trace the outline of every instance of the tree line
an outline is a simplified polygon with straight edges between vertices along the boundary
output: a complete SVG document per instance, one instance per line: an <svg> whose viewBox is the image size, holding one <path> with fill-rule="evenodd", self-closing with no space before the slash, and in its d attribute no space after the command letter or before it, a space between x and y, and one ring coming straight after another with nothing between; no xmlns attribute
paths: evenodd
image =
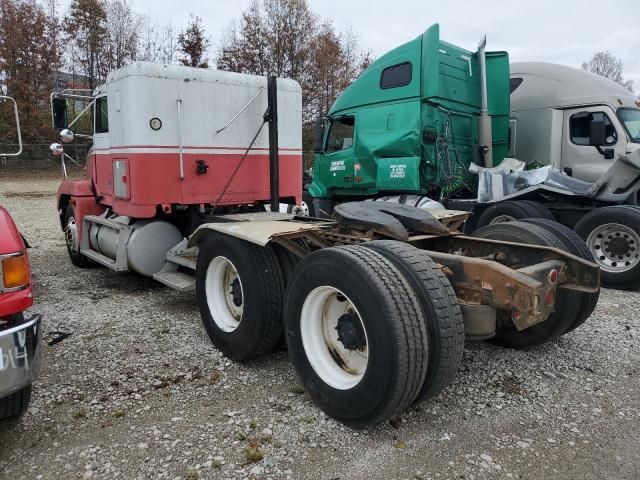
<svg viewBox="0 0 640 480"><path fill-rule="evenodd" d="M135 12L128 0L72 0L66 12L57 11L56 0L0 0L0 93L14 97L20 106L23 139L28 142L41 142L51 138L49 94L57 88L62 74L65 88L94 88L104 82L109 72L137 60L210 68L262 75L272 74L297 80L302 86L304 115L307 122L316 115L325 114L337 96L370 62L369 55L361 50L356 33L350 29L338 33L330 21L321 19L310 9L307 0L254 0L242 14L230 24L219 45L213 46L200 17L191 14L186 25L181 28L172 23L158 24L149 17ZM10 112L5 104L0 110L0 138L12 137L7 116Z"/></svg>
<svg viewBox="0 0 640 480"><path fill-rule="evenodd" d="M303 121L307 126L317 116L326 114L337 97L371 62L370 54L361 47L357 33L351 28L338 32L330 20L321 18L312 11L307 0L253 0L222 34L220 44L213 46L200 17L191 14L186 25L160 24L133 10L128 0L72 0L66 12L57 11L57 0L0 0L0 94L13 96L19 102L23 135L25 142L44 142L52 137L49 109L49 94L58 87L62 75L65 87L92 89L104 82L109 72L137 60L210 68L260 75L275 75L294 79L300 83L303 93ZM608 52L597 52L582 68L608 77L630 89L633 82L624 78L622 62ZM0 140L15 139L8 120L9 110L5 102L0 102ZM304 142L310 142L307 129Z"/></svg>

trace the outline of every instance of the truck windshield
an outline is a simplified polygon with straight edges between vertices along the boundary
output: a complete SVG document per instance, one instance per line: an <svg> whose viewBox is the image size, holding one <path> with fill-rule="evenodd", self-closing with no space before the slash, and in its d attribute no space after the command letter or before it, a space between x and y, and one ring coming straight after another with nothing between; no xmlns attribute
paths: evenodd
<svg viewBox="0 0 640 480"><path fill-rule="evenodd" d="M635 142L640 142L640 110L628 108L619 108L618 111L618 115L620 119L631 138Z"/></svg>

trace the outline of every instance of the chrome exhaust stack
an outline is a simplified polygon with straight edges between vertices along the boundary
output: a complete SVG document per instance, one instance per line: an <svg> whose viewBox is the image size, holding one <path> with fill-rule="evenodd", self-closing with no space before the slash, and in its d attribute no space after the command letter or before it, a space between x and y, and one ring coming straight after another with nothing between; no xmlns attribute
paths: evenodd
<svg viewBox="0 0 640 480"><path fill-rule="evenodd" d="M479 43L477 54L479 60L480 70L481 96L481 104L480 115L478 118L478 137L480 151L483 158L484 168L493 168L492 128L491 118L488 113L487 86L485 46L486 48L486 34Z"/></svg>

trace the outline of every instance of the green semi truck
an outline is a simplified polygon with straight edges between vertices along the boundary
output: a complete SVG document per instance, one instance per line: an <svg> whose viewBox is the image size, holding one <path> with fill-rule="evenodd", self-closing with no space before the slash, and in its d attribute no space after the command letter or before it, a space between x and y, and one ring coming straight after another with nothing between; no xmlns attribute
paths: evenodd
<svg viewBox="0 0 640 480"><path fill-rule="evenodd" d="M380 57L338 97L324 121L317 122L313 180L304 196L305 207L312 216L328 215L339 202L368 199L405 203L425 208L449 208L473 212L465 232L496 222L536 217L558 221L578 232L584 239L596 261L601 265L603 284L624 289L640 285L640 211L636 205L640 179L640 140L636 125L640 117L640 104L634 95L610 81L578 70L546 64L518 64L511 76L508 52L486 52L484 38L474 53L441 40L437 23L420 36ZM503 159L516 156L522 168L513 168L519 163Z"/></svg>

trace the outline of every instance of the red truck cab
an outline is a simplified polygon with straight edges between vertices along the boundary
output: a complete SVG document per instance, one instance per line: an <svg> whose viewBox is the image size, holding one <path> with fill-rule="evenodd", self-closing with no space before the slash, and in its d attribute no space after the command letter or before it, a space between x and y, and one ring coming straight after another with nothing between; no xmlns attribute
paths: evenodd
<svg viewBox="0 0 640 480"><path fill-rule="evenodd" d="M33 305L33 289L26 243L22 237L15 223L7 210L0 206L0 420L21 414L27 408L31 394L31 386L39 364L41 336L41 316L27 311ZM14 103L17 130L19 139L19 126L16 107ZM13 100L0 96L0 100Z"/></svg>

